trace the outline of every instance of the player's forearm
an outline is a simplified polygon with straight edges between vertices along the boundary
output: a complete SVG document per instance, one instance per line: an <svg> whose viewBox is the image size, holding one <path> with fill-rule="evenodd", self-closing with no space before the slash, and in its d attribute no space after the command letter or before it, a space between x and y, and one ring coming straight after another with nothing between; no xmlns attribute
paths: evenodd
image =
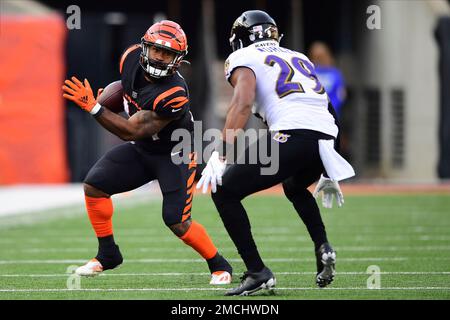
<svg viewBox="0 0 450 320"><path fill-rule="evenodd" d="M105 108L101 115L96 118L97 122L99 123L106 129L123 140L127 141L131 141L143 138L157 133L156 128L154 130L150 130L147 127L145 134L141 128L132 122L112 112Z"/></svg>
<svg viewBox="0 0 450 320"><path fill-rule="evenodd" d="M254 74L249 68L238 68L232 75L230 79L231 83L234 88L233 94L226 120L225 126L222 133L222 139L229 144L233 144L240 129L243 130L250 116L255 96L256 79Z"/></svg>
<svg viewBox="0 0 450 320"><path fill-rule="evenodd" d="M222 134L222 138L226 143L233 144L239 131L240 130L244 129L251 114L251 105L240 105L236 104L232 105L227 115L225 125Z"/></svg>

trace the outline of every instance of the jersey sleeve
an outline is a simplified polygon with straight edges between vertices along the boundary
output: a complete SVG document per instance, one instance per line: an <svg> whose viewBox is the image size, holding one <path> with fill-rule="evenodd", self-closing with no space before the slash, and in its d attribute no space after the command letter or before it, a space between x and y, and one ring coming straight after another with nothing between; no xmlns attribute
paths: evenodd
<svg viewBox="0 0 450 320"><path fill-rule="evenodd" d="M227 81L230 81L231 76L234 70L240 67L246 67L252 70L255 75L256 75L256 67L253 60L251 55L246 53L245 49L241 49L236 51L231 54L225 62L224 70L225 72L225 77Z"/></svg>
<svg viewBox="0 0 450 320"><path fill-rule="evenodd" d="M119 67L120 74L122 74L124 65L126 59L129 55L132 52L139 48L141 48L141 46L140 44L136 44L127 48L121 56Z"/></svg>
<svg viewBox="0 0 450 320"><path fill-rule="evenodd" d="M177 85L167 89L158 95L153 102L152 106L152 110L162 117L167 118L178 118L186 112L189 108L189 98L188 93L185 87Z"/></svg>

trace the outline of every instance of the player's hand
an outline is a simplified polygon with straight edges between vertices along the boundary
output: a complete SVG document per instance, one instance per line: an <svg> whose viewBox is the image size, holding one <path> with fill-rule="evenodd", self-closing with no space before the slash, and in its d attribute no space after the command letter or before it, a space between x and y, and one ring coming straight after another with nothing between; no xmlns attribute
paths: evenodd
<svg viewBox="0 0 450 320"><path fill-rule="evenodd" d="M94 95L90 85L87 79L84 79L84 83L83 83L75 77L72 77L71 80L65 80L65 85L62 87L64 91L63 97L76 103L80 107L87 112L91 112L94 107L97 103L97 99L103 90L101 88L99 91L96 99Z"/></svg>
<svg viewBox="0 0 450 320"><path fill-rule="evenodd" d="M206 193L209 185L211 185L211 189L214 194L217 189L217 185L222 185L222 176L225 170L226 165L226 161L219 160L219 153L216 151L214 151L211 156L206 166L202 172L202 176L197 184L196 188L199 189L203 186L202 193Z"/></svg>
<svg viewBox="0 0 450 320"><path fill-rule="evenodd" d="M97 101L102 93L103 93L104 89L105 88L99 88L97 92L97 96L96 99Z"/></svg>
<svg viewBox="0 0 450 320"><path fill-rule="evenodd" d="M313 193L314 198L317 198L320 192L322 192L322 203L323 207L328 208L332 208L333 204L333 196L335 196L338 207L342 207L344 203L344 198L340 188L338 182L329 178L325 178L322 174L319 181L317 184L315 189Z"/></svg>

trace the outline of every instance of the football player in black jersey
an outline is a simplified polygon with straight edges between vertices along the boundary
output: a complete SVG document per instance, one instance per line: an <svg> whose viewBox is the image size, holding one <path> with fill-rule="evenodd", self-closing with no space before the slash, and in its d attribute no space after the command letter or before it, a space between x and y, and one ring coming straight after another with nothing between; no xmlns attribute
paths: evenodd
<svg viewBox="0 0 450 320"><path fill-rule="evenodd" d="M163 195L163 218L166 225L185 243L193 248L206 260L211 273L211 284L227 284L231 282L232 269L230 265L219 253L203 226L191 219L191 213L196 165L194 152L189 155L190 163L174 164L171 152L176 142L171 141L171 133L178 128L193 132L193 122L189 107L189 96L186 82L177 70L187 52L187 40L184 32L178 24L166 19L151 26L146 32L139 45L133 45L125 51L120 62L121 81L126 102L124 106L129 118L125 119L103 107L98 103L87 80L81 81L74 77L65 81L63 96L93 115L96 120L105 128L127 142L116 147L109 151L91 168L84 182L84 188L87 212L99 242L98 252L96 257L77 269L76 274L84 276L94 276L106 270L116 268L124 261L113 236L112 219L113 209L111 195L131 190L157 179Z"/></svg>

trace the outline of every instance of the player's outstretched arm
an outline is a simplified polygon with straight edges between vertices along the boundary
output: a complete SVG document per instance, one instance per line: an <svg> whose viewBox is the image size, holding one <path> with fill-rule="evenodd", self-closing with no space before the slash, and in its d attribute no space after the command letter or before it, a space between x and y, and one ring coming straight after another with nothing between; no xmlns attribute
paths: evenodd
<svg viewBox="0 0 450 320"><path fill-rule="evenodd" d="M105 128L125 141L132 141L144 138L149 138L160 131L169 123L174 119L161 118L156 112L148 110L140 110L127 120L105 108L104 112L95 119Z"/></svg>
<svg viewBox="0 0 450 320"><path fill-rule="evenodd" d="M100 89L96 100L94 96L87 78L82 82L75 77L72 77L71 80L66 80L63 88L64 92L63 97L76 103L82 109L92 114L103 127L123 140L130 141L150 137L162 130L167 124L173 120L162 118L152 111L147 111L141 110L128 119L126 119L108 110L97 103L98 97L101 93Z"/></svg>
<svg viewBox="0 0 450 320"><path fill-rule="evenodd" d="M206 193L210 185L212 193L216 192L217 185L222 185L222 176L225 170L226 162L223 152L227 149L223 145L230 145L234 144L237 133L244 128L251 114L251 110L255 96L256 82L254 73L248 68L241 67L235 70L231 76L230 81L234 88L233 94L223 131L223 143L219 147L221 154L217 151L213 152L206 166L202 172L202 176L197 184L197 189L202 188L202 192Z"/></svg>

